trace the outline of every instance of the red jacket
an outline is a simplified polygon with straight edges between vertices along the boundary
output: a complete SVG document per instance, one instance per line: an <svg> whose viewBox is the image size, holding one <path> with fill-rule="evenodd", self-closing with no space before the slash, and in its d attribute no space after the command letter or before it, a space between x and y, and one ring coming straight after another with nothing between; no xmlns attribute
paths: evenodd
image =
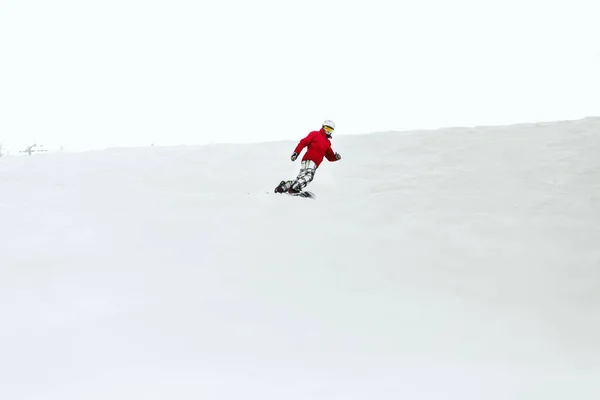
<svg viewBox="0 0 600 400"><path fill-rule="evenodd" d="M311 131L306 137L300 141L294 151L299 154L306 147L308 147L307 151L302 160L310 160L316 163L317 168L323 160L323 158L327 158L330 162L336 161L335 154L332 149L330 140L328 138L323 128L318 131Z"/></svg>

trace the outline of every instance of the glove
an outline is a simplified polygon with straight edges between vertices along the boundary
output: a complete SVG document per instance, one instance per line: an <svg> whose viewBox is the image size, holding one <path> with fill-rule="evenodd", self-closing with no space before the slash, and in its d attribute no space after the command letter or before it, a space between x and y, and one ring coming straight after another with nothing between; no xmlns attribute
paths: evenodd
<svg viewBox="0 0 600 400"><path fill-rule="evenodd" d="M298 155L298 153L294 152L291 156L291 161L295 161L297 159Z"/></svg>
<svg viewBox="0 0 600 400"><path fill-rule="evenodd" d="M340 160L342 158L340 154L339 153L335 153L335 158L336 160Z"/></svg>

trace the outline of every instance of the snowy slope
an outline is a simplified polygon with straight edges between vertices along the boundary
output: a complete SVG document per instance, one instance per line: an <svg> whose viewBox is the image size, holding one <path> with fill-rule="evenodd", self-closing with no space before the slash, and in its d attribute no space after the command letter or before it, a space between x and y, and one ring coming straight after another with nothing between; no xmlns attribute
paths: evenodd
<svg viewBox="0 0 600 400"><path fill-rule="evenodd" d="M392 132L334 138L333 146L344 158L338 163L324 162L310 188L318 196L315 201L270 193L279 180L294 177L299 164L288 161L295 142L163 148L118 149L81 153L0 158L0 398L13 400L174 399L579 399L600 399L600 119L590 118L579 121L415 132Z"/></svg>

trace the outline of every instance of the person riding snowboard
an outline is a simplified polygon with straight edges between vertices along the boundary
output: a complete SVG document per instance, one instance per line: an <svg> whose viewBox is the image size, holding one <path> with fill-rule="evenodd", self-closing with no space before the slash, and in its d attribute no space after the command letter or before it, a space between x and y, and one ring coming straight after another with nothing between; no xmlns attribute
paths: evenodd
<svg viewBox="0 0 600 400"><path fill-rule="evenodd" d="M331 162L337 161L341 159L341 155L332 151L330 139L335 128L334 122L330 120L324 121L320 130L311 132L299 142L291 156L291 160L295 161L302 150L307 147L306 153L302 159L301 164L301 168L295 181L282 181L275 189L275 193L299 193L313 180L316 170L325 157Z"/></svg>

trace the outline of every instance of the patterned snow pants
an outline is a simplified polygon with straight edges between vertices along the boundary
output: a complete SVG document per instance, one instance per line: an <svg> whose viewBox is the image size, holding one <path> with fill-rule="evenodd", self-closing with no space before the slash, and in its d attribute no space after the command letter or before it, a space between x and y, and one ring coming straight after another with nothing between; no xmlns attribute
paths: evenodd
<svg viewBox="0 0 600 400"><path fill-rule="evenodd" d="M288 181L287 190L291 187L297 190L303 190L314 178L317 166L313 161L307 160L301 161L301 168L297 177L295 181Z"/></svg>

